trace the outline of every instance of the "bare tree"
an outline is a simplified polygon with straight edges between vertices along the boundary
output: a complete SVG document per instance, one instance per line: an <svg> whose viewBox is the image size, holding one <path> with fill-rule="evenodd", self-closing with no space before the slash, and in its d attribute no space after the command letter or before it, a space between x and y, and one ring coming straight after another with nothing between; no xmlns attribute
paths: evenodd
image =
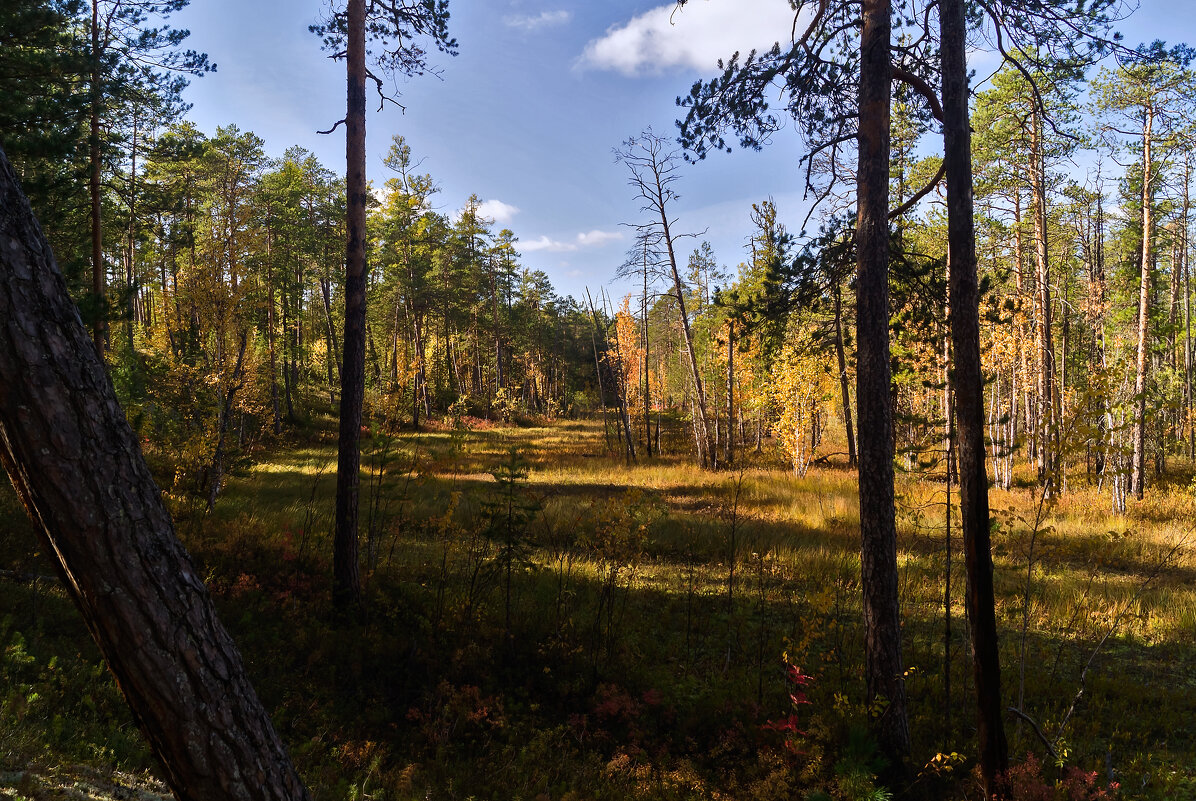
<svg viewBox="0 0 1196 801"><path fill-rule="evenodd" d="M678 305L688 366L696 400L695 431L699 455L704 467L717 468L717 455L711 431L706 394L696 355L685 298L686 288L678 267L675 246L678 236L674 231L675 219L670 219L670 206L678 197L674 187L682 161L678 152L670 148L668 141L648 129L639 136L628 139L615 152L617 161L626 165L630 175L629 182L641 203L641 209L650 220L633 226L647 251L663 262L673 283L673 293Z"/></svg>

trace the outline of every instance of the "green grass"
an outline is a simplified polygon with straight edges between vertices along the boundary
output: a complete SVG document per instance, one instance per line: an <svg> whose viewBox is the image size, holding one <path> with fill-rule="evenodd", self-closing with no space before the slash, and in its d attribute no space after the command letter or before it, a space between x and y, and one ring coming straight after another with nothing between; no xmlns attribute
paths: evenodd
<svg viewBox="0 0 1196 801"><path fill-rule="evenodd" d="M797 478L760 454L742 469L714 474L695 469L680 452L628 465L605 450L600 421L564 421L547 424L379 435L363 444L362 530L367 606L360 622L334 627L328 585L336 449L329 428L317 425L235 474L210 516L185 495L170 498L180 534L199 562L276 723L317 798L803 798L820 789L839 799L866 792L871 774L862 705L858 511L853 473L834 461ZM993 491L995 561L1006 705L1023 704L1067 764L1104 774L1110 763L1131 798L1182 798L1196 787L1196 570L1189 527L1196 505L1186 489L1159 490L1121 519L1107 516L1103 498L1076 478L1071 493L1040 511L1033 490ZM10 690L0 709L0 770L78 762L139 772L151 763L66 598L51 584L2 580L4 672ZM954 532L950 694L945 690L943 597L946 572L943 484L906 474L899 479L899 564L914 750L908 798L975 798L969 761L935 760L935 754L974 751L960 541ZM512 535L497 522L495 471L513 446L530 466L517 494L537 512ZM0 502L1 566L19 573L49 573L15 504L7 495ZM766 724L792 713L782 656L814 677L793 751ZM1045 752L1029 726L1009 720L1012 753ZM502 545L513 541L509 597ZM1035 564L1026 590L1031 539Z"/></svg>

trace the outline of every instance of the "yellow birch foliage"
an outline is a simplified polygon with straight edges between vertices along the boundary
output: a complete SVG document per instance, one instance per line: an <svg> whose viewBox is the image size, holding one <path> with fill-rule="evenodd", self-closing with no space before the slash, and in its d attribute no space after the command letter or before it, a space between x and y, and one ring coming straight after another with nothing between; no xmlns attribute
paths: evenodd
<svg viewBox="0 0 1196 801"><path fill-rule="evenodd" d="M772 370L771 392L777 416L774 427L780 447L798 475L803 476L816 456L817 446L813 438L815 428L825 417L825 408L833 396L835 389L834 381L828 371L825 355L811 352L790 341L784 347Z"/></svg>
<svg viewBox="0 0 1196 801"><path fill-rule="evenodd" d="M621 375L622 385L618 387L628 406L628 411L633 421L643 421L643 395L642 376L644 365L644 349L642 344L639 323L630 310L630 294L623 298L623 302L615 317L615 341L610 343L613 347L605 356L611 364L612 374ZM649 379L650 387L652 383L650 373Z"/></svg>

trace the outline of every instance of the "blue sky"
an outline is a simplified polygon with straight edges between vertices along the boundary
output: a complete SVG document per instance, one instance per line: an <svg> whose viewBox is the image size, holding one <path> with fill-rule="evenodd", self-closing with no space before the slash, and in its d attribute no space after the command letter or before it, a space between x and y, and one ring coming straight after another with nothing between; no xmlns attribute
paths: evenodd
<svg viewBox="0 0 1196 801"><path fill-rule="evenodd" d="M699 77L712 75L716 59L788 36L791 17L786 0L695 0L676 14L671 3L612 0L580 3L557 0L452 0L450 29L460 44L460 56L431 55L440 75L401 81L398 87L406 111L371 103L367 127L368 175L379 184L389 175L381 160L394 133L402 134L441 188L433 203L451 215L474 193L488 203L483 210L517 235L525 266L546 271L562 295L610 284L632 237L625 224L640 218L623 166L615 164L611 149L648 126L671 137L678 111L673 102ZM316 134L344 116L344 66L330 61L307 29L327 4L318 0L194 0L172 23L192 30L188 46L207 52L219 71L193 82L186 95L194 106L189 116L206 133L231 122L264 138L270 155L280 155L290 145L304 146L337 172L344 173L344 128L329 137ZM772 196L789 228L798 230L807 208L801 197L800 143L792 131L782 131L765 151L716 155L683 171L675 213L682 231L705 231L720 263L732 268L743 258L751 204ZM1129 43L1156 38L1196 41L1187 0L1142 0L1142 9L1122 28Z"/></svg>

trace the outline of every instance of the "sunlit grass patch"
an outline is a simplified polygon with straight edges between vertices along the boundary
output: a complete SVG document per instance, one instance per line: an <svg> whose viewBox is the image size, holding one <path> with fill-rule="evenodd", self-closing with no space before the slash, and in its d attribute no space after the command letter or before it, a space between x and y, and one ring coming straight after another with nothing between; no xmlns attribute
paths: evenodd
<svg viewBox="0 0 1196 801"><path fill-rule="evenodd" d="M854 473L838 458L797 476L760 455L743 454L742 466L718 472L700 470L682 450L630 463L606 449L600 421L376 433L362 441L360 538L366 601L361 623L342 632L329 606L336 443L323 428L235 470L211 514L180 496L178 523L301 765L323 796L338 797L338 782L377 780L390 798L445 797L449 780L462 796L507 797L511 775L539 776L547 748L582 797L661 797L642 776L686 775L699 796L741 797L746 784L785 774L784 758L760 727L789 712L782 654L815 677L808 716L829 761L803 775L802 793L832 773L863 695L859 504ZM1025 711L1070 750L1069 763L1100 767L1111 747L1116 770L1138 782L1167 769L1186 782L1196 744L1184 722L1196 714L1196 593L1188 497L1155 497L1121 517L1105 514L1105 496L1077 481L1065 497L1046 504L1032 488L991 492L997 604L1008 705L1022 696ZM947 594L946 484L941 475L898 475L898 558L907 680L917 760L924 762L945 748L967 753L972 746L970 664L964 596L966 581L957 506L951 509L950 598ZM499 476L512 448L529 469L515 490L529 517L513 525L504 513ZM1021 754L1036 743L1025 727L1010 733ZM962 780L938 797L963 798L969 791Z"/></svg>

